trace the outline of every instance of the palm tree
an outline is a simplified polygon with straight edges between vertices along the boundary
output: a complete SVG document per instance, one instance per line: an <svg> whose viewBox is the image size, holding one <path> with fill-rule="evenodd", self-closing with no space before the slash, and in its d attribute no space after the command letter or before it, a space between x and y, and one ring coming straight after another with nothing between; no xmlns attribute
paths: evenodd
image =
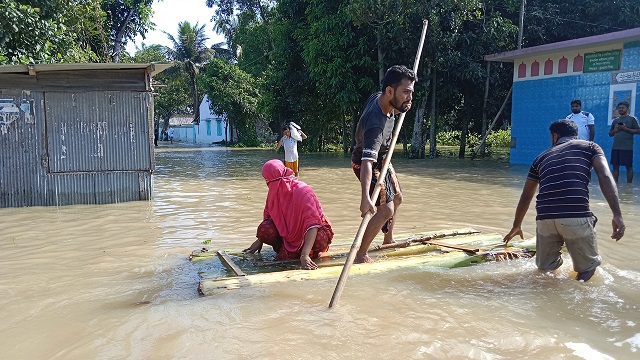
<svg viewBox="0 0 640 360"><path fill-rule="evenodd" d="M177 38L168 33L163 31L173 44L173 48L167 48L167 54L169 59L174 61L185 70L189 78L192 92L194 113L194 123L199 124L200 120L199 103L199 98L196 83L196 77L198 72L198 68L203 65L212 57L213 53L211 49L206 46L206 42L209 38L205 34L205 25L199 26L197 22L193 27L188 21L183 21L178 24L178 31Z"/></svg>

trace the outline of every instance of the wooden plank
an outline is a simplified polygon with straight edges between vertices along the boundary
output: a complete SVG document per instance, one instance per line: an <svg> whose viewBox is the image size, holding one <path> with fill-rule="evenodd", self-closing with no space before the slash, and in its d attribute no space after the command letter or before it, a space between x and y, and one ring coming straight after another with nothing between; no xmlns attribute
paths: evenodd
<svg viewBox="0 0 640 360"><path fill-rule="evenodd" d="M218 255L222 263L231 270L237 276L246 276L246 274L240 269L238 265L235 264L228 254L224 251L217 251L217 255Z"/></svg>
<svg viewBox="0 0 640 360"><path fill-rule="evenodd" d="M460 250L467 252L476 253L479 251L479 248L473 248L465 246L460 245L450 244L438 241L428 240L430 241L426 241L423 243L435 245L443 247L455 249Z"/></svg>

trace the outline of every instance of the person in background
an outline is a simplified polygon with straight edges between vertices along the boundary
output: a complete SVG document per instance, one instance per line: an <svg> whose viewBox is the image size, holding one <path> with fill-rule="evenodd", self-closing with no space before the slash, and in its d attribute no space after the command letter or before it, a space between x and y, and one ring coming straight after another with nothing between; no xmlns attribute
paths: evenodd
<svg viewBox="0 0 640 360"><path fill-rule="evenodd" d="M279 141L276 148L276 153L281 146L284 147L285 157L285 166L291 169L296 177L299 175L299 158L297 148L298 139L297 141L293 136L292 138L291 130L289 126L285 126L282 128L283 134L282 138ZM296 129L299 133L302 140L307 139L307 135L301 130Z"/></svg>
<svg viewBox="0 0 640 360"><path fill-rule="evenodd" d="M155 127L154 128L154 146L156 147L158 146L159 132L159 127L157 126Z"/></svg>
<svg viewBox="0 0 640 360"><path fill-rule="evenodd" d="M266 162L262 168L262 175L266 182L269 189L263 214L263 220L257 230L257 240L248 248L242 251L250 254L261 251L263 244L271 245L277 254L276 260L300 259L301 266L305 269L318 269L313 259L325 255L329 248L334 234L329 220L324 213L319 200L310 186L296 178L290 168L285 167L281 160L274 159Z"/></svg>
<svg viewBox="0 0 640 360"><path fill-rule="evenodd" d="M590 113L586 111L581 110L581 99L575 99L571 101L571 109L572 113L565 118L576 123L578 130L578 139L590 141L594 141L595 131L595 121L594 116Z"/></svg>
<svg viewBox="0 0 640 360"><path fill-rule="evenodd" d="M355 134L355 146L352 153L352 168L361 185L361 196L360 211L363 218L368 211L373 214L364 232L361 245L354 259L354 263L373 262L368 255L368 249L376 235L382 230L384 234L383 244L393 243L393 227L397 210L402 201L402 192L393 167L390 163L386 174L381 174L383 161L392 142L395 119L394 115L396 111L401 113L410 110L412 103L412 98L416 77L413 71L401 65L395 65L388 69L383 78L381 92L376 92L369 97L358 123ZM378 199L371 199L377 180L383 175L383 182Z"/></svg>
<svg viewBox="0 0 640 360"><path fill-rule="evenodd" d="M629 102L620 102L617 106L619 116L613 119L609 133L609 136L614 138L611 155L611 163L613 167L613 176L616 183L618 183L619 171L620 166L625 165L627 172L627 183L632 183L634 174L633 169L633 157L634 135L640 133L640 127L636 118L629 115Z"/></svg>
<svg viewBox="0 0 640 360"><path fill-rule="evenodd" d="M573 262L573 267L577 274L576 280L588 281L601 263L601 258L598 253L595 226L597 219L589 209L589 175L592 167L596 172L601 190L613 214L611 238L617 241L623 237L625 228L619 205L617 189L603 152L599 145L592 142L577 139L578 130L575 122L568 120L560 120L551 124L550 129L552 147L541 153L534 161L531 167L517 206L512 228L502 240L507 243L518 234L523 239L522 222L538 187L536 207L536 264L539 269L545 271L552 271L560 267L563 262L561 255L563 245L565 244Z"/></svg>
<svg viewBox="0 0 640 360"><path fill-rule="evenodd" d="M172 145L173 142L174 134L174 130L173 127L169 127L168 132L168 138L170 141Z"/></svg>

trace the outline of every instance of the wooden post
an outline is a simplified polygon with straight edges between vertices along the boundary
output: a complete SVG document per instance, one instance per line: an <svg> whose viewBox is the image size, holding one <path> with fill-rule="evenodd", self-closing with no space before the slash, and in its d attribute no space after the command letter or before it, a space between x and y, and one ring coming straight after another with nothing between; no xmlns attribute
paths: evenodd
<svg viewBox="0 0 640 360"><path fill-rule="evenodd" d="M486 139L488 131L487 126L487 104L489 92L490 78L490 66L491 62L487 61L486 68L486 73L485 90L483 102L482 126L482 139ZM486 142L482 142L479 145L481 156L484 159L485 153Z"/></svg>
<svg viewBox="0 0 640 360"><path fill-rule="evenodd" d="M437 76L435 67L432 67L432 84L431 99L430 122L430 143L429 158L436 158L437 153L436 134L436 84Z"/></svg>

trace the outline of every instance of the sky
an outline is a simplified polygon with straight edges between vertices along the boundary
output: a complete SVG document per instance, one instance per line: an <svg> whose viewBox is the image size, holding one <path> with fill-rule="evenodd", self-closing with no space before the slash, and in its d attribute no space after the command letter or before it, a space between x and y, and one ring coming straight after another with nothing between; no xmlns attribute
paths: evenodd
<svg viewBox="0 0 640 360"><path fill-rule="evenodd" d="M156 30L150 31L145 35L146 39L143 40L141 36L136 37L135 42L128 42L126 49L132 56L135 52L135 44L140 48L143 42L147 45L158 44L169 46L173 46L161 29L175 36L177 35L178 23L182 21L189 21L193 26L197 23L200 25L205 25L205 33L210 38L207 43L208 46L225 41L224 37L213 32L213 24L210 20L214 13L214 9L206 7L206 0L155 0L152 6L154 13L152 20L156 25Z"/></svg>

